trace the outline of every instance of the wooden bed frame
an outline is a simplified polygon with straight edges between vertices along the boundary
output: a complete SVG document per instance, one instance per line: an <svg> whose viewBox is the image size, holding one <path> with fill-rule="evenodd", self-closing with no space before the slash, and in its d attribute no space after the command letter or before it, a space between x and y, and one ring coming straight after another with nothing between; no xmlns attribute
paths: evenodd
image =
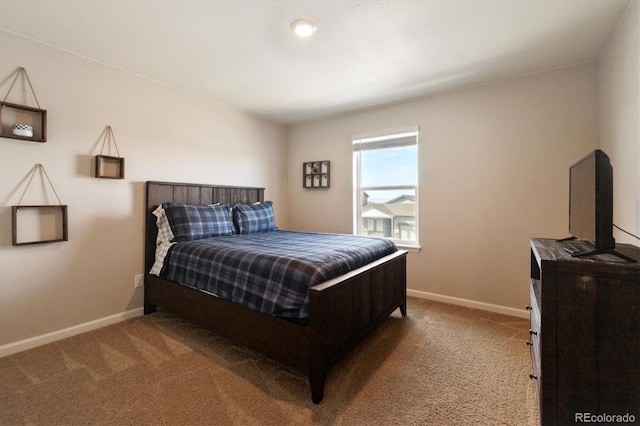
<svg viewBox="0 0 640 426"><path fill-rule="evenodd" d="M309 317L307 326L259 312L214 296L206 292L168 281L146 273L144 280L144 314L150 314L158 308L169 310L245 347L252 349L276 361L308 374L313 403L318 404L323 398L326 376L329 368L360 341L366 334L398 308L406 317L406 251L399 251L344 275L310 288ZM149 272L154 262L157 231L153 210L163 202L178 202L187 204L206 205L220 202L232 205L237 202L251 203L264 201L264 188L222 186L149 181L146 185L145 269Z"/></svg>

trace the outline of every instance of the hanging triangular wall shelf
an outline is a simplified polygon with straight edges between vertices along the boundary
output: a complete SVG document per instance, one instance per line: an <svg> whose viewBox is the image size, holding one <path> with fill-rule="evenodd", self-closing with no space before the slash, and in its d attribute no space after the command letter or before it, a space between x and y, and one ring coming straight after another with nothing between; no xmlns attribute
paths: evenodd
<svg viewBox="0 0 640 426"><path fill-rule="evenodd" d="M120 157L120 156L113 132L111 126L108 125L105 130L101 153L95 157L95 177L99 178L118 179L124 179L125 171L124 158ZM107 139L114 146L118 156L111 156L103 155L103 153Z"/></svg>
<svg viewBox="0 0 640 426"><path fill-rule="evenodd" d="M41 109L32 85L24 67L19 67L15 77L6 95L0 103L0 137L16 139L37 142L47 142L47 110ZM37 105L37 108L13 103L7 102L9 95L20 75L23 75L29 87Z"/></svg>
<svg viewBox="0 0 640 426"><path fill-rule="evenodd" d="M30 177L26 187L17 205L12 207L12 244L15 246L66 241L68 241L68 206L62 204L44 168L41 164L36 164ZM20 205L35 174L39 169L46 178L60 205Z"/></svg>

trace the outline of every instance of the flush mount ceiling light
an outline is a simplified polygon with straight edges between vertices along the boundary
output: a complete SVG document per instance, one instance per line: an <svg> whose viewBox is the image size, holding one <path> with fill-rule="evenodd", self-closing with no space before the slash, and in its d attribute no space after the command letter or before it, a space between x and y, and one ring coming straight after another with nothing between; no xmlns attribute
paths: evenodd
<svg viewBox="0 0 640 426"><path fill-rule="evenodd" d="M317 26L312 22L308 20L304 19L299 19L292 22L291 28L293 32L300 37L308 37L314 34L317 28Z"/></svg>

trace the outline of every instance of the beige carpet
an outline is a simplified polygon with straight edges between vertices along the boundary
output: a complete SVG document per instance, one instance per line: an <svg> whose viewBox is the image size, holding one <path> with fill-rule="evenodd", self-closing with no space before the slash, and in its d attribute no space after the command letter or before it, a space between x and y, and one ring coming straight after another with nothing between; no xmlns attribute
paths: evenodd
<svg viewBox="0 0 640 426"><path fill-rule="evenodd" d="M533 387L529 380L530 362L526 345L528 321L414 298L409 298L407 317L401 318L398 311L332 370L328 378L323 403L312 405L306 376L283 367L255 353L236 346L167 312L134 319L0 359L0 425L227 425L529 425L538 424Z"/></svg>

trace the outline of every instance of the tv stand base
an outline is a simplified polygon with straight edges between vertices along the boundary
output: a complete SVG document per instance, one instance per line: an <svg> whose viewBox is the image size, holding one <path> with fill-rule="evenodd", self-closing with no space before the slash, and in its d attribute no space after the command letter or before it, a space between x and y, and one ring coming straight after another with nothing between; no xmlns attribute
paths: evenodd
<svg viewBox="0 0 640 426"><path fill-rule="evenodd" d="M621 253L614 250L595 249L590 251L580 252L571 254L572 257L580 257L593 255L604 254L610 254L621 258L632 263L636 263L638 262L634 259Z"/></svg>

